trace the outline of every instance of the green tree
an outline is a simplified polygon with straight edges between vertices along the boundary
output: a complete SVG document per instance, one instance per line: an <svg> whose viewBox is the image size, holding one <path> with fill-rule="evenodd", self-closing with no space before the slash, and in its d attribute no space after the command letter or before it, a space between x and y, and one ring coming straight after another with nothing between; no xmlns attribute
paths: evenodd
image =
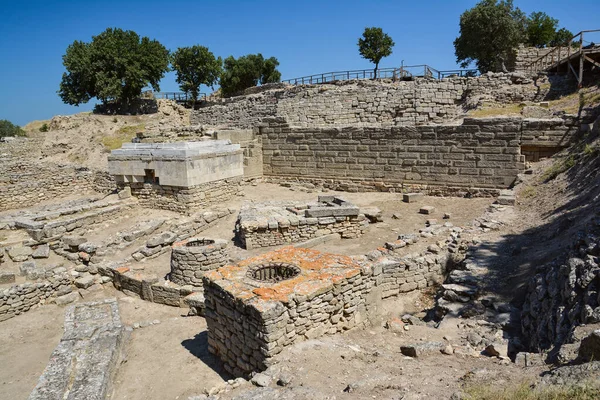
<svg viewBox="0 0 600 400"><path fill-rule="evenodd" d="M195 46L178 48L171 56L171 64L176 73L176 80L181 90L190 94L193 99L194 105L200 92L200 85L213 86L217 83L222 71L222 66L223 62L220 56L216 59L214 55L207 47L196 45Z"/></svg>
<svg viewBox="0 0 600 400"><path fill-rule="evenodd" d="M0 137L15 136L24 136L25 132L17 125L15 125L11 122L7 120L0 120Z"/></svg>
<svg viewBox="0 0 600 400"><path fill-rule="evenodd" d="M573 36L572 32L565 28L562 28L557 31L556 32L553 38L550 42L549 45L553 47L562 46L567 46L569 42L573 37Z"/></svg>
<svg viewBox="0 0 600 400"><path fill-rule="evenodd" d="M68 72L63 74L58 93L63 101L68 104L77 105L88 102L91 98L96 97L104 103L114 101L119 104L127 104L140 95L143 88L149 85L155 90L159 90L159 81L169 69L169 51L157 41L144 37L140 38L137 33L116 28L109 28L100 34L93 37L90 43L76 41L69 45L63 58L63 64Z"/></svg>
<svg viewBox="0 0 600 400"><path fill-rule="evenodd" d="M553 18L542 12L532 12L526 22L526 32L527 38L526 45L542 48L548 46L554 38L556 34L556 29L558 25L558 20Z"/></svg>
<svg viewBox="0 0 600 400"><path fill-rule="evenodd" d="M220 84L223 95L229 96L239 92L247 88L267 83L279 82L281 78L281 73L276 69L280 62L274 57L265 60L261 53L256 54L250 54L236 59L232 56L227 57L224 61L224 69L220 79Z"/></svg>
<svg viewBox="0 0 600 400"><path fill-rule="evenodd" d="M519 9L514 7L512 0L482 0L472 8L464 12L460 18L460 35L454 40L455 54L458 62L462 68L466 68L474 61L480 72L506 70L505 61L510 58L517 46L525 40L525 14Z"/></svg>
<svg viewBox="0 0 600 400"><path fill-rule="evenodd" d="M374 73L374 78L376 78L379 64L382 58L386 57L392 54L392 49L395 44L391 37L382 31L382 29L378 27L366 27L362 37L358 39L359 52L362 57L374 63L375 64Z"/></svg>

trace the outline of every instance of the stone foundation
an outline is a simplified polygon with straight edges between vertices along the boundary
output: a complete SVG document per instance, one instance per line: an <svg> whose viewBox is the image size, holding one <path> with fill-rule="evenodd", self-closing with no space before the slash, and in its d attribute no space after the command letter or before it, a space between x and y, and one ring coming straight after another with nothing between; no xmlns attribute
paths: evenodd
<svg viewBox="0 0 600 400"><path fill-rule="evenodd" d="M208 330L209 351L221 358L227 371L236 376L246 376L255 371L261 371L273 364L273 358L285 347L301 341L368 325L379 317L381 309L380 299L423 288L443 281L445 275L464 255L458 242L459 233L453 233L442 247L432 246L424 253L399 257L395 251L413 242L406 238L390 246L393 250L381 248L364 257L352 257L324 253L314 250L287 247L206 273L203 277L206 319Z"/></svg>
<svg viewBox="0 0 600 400"><path fill-rule="evenodd" d="M363 214L359 214L359 208L348 202L329 196L319 196L319 201L314 203L301 204L294 202L287 202L247 203L243 205L236 223L236 235L239 240L247 249L251 249L305 241L317 237L334 233L338 234L343 238L355 238L362 235L364 227L369 223Z"/></svg>
<svg viewBox="0 0 600 400"><path fill-rule="evenodd" d="M213 270L221 267L225 265L228 259L226 247L227 243L225 240L217 239L214 240L205 238L191 238L173 244L171 255L171 267L170 280L179 285L191 285L195 287L202 287L202 278L207 271Z"/></svg>
<svg viewBox="0 0 600 400"><path fill-rule="evenodd" d="M228 200L235 196L240 194L241 188L242 177L236 177L203 184L186 188L184 187L168 186L146 183L120 183L120 189L130 186L132 195L138 198L144 207L163 209L184 213L193 212L199 208L219 204Z"/></svg>

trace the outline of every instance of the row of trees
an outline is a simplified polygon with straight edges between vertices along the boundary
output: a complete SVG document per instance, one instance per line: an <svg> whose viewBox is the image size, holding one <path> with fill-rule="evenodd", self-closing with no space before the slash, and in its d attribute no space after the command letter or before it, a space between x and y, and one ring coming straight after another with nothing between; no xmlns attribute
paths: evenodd
<svg viewBox="0 0 600 400"><path fill-rule="evenodd" d="M455 52L458 62L462 68L467 68L473 61L481 72L506 70L506 63L519 44L541 48L548 46L565 46L573 36L571 32L564 28L558 29L558 20L553 18L542 12L533 12L527 17L519 8L514 6L512 0L483 0L460 16L460 34L454 42Z"/></svg>
<svg viewBox="0 0 600 400"><path fill-rule="evenodd" d="M0 137L4 137L23 136L25 135L25 133L21 127L17 125L15 125L11 122L8 120L0 120Z"/></svg>
<svg viewBox="0 0 600 400"><path fill-rule="evenodd" d="M227 96L256 85L280 81L281 75L277 69L279 63L275 57L265 59L260 53L243 56L236 59L232 55L223 61L221 57L217 57L206 47L199 45L179 48L172 53L157 41L144 37L140 38L137 33L116 28L109 28L88 42L74 41L67 49L63 59L63 64L68 72L63 73L58 93L64 102L71 105L86 103L94 97L105 103L113 101L119 104L126 104L140 96L143 88L150 86L156 91L160 91L159 82L171 68L176 72L176 80L181 90L190 94L193 99L197 99L201 85L213 86L219 82L223 94Z"/></svg>

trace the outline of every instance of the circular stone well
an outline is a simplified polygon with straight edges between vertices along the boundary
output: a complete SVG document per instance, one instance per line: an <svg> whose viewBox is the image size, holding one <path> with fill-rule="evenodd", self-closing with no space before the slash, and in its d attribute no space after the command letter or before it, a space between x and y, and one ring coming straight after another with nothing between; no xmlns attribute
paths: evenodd
<svg viewBox="0 0 600 400"><path fill-rule="evenodd" d="M172 247L170 280L174 283L181 285L191 285L197 287L202 287L202 277L208 271L223 267L227 262L227 250L226 252L227 241L220 239L199 238L195 237L186 240L174 243Z"/></svg>
<svg viewBox="0 0 600 400"><path fill-rule="evenodd" d="M247 277L262 282L273 283L285 280L290 279L300 274L300 268L295 265L287 263L272 262L265 264L261 264L250 267L247 273Z"/></svg>

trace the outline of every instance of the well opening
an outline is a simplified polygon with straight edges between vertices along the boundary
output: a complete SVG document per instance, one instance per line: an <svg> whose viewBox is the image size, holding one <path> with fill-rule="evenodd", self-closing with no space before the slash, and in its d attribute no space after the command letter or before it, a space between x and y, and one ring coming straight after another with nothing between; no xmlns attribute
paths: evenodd
<svg viewBox="0 0 600 400"><path fill-rule="evenodd" d="M293 278L300 274L300 268L296 265L285 263L270 263L266 264L261 264L250 268L247 273L248 277L258 281L274 283Z"/></svg>
<svg viewBox="0 0 600 400"><path fill-rule="evenodd" d="M210 239L195 239L187 242L186 245L188 247L198 247L211 245L215 243L215 241Z"/></svg>

